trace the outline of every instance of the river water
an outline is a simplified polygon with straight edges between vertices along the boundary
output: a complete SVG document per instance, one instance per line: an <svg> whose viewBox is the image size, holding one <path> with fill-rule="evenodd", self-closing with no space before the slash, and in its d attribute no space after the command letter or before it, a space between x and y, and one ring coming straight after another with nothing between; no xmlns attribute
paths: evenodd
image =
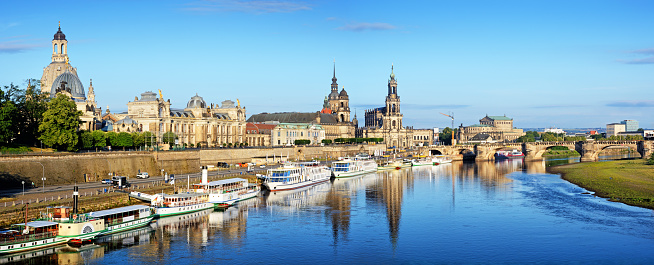
<svg viewBox="0 0 654 265"><path fill-rule="evenodd" d="M297 191L279 192L246 201L224 211L207 211L160 219L149 227L103 238L80 249L61 247L12 257L13 262L8 262L7 257L0 257L0 263L63 264L199 264L222 263L238 264L261 263L289 264L360 263L371 264L424 263L609 263L654 264L654 212L595 197L582 189L544 171L552 161L526 162L519 160L506 160L499 162L456 163L380 172L353 178L337 180Z"/></svg>

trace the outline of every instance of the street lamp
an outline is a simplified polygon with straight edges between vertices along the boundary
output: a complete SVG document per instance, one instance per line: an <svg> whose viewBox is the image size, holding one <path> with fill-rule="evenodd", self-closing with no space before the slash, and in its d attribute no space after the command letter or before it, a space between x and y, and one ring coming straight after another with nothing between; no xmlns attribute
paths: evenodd
<svg viewBox="0 0 654 265"><path fill-rule="evenodd" d="M25 181L22 181L23 193L23 197L25 194L24 187Z"/></svg>
<svg viewBox="0 0 654 265"><path fill-rule="evenodd" d="M44 187L44 181L47 179L44 177L42 177L43 186L42 187L42 193L44 193L44 189L45 185Z"/></svg>

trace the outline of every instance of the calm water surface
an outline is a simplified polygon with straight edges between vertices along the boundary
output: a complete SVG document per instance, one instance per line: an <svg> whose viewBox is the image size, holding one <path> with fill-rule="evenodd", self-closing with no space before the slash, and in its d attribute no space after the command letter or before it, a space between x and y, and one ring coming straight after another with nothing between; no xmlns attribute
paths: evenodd
<svg viewBox="0 0 654 265"><path fill-rule="evenodd" d="M605 263L654 264L654 213L650 210L628 206L592 196L582 189L545 172L546 162L524 162L520 160L468 164L459 162L447 165L421 167L376 173L348 179L342 179L301 190L275 193L247 201L225 211L207 211L160 219L150 227L104 238L81 249L65 247L29 254L32 258L15 257L16 262L38 264L154 264L253 263L384 263Z"/></svg>

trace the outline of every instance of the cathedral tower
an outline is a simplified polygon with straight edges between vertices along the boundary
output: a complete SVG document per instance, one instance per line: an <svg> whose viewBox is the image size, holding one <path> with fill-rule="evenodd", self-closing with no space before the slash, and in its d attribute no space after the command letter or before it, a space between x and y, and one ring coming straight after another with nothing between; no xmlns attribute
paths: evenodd
<svg viewBox="0 0 654 265"><path fill-rule="evenodd" d="M402 129L402 118L403 116L400 111L400 98L397 94L397 82L395 79L395 75L393 71L393 65L392 69L388 83L388 94L386 98L386 104L385 113L382 124L387 129L394 130L398 130Z"/></svg>
<svg viewBox="0 0 654 265"><path fill-rule="evenodd" d="M69 72L77 78L77 73L76 69L70 65L70 60L67 54L68 45L65 34L61 31L60 24L58 30L54 35L52 42L52 53L51 62L48 66L44 68L41 80L41 93L51 93L51 96L53 96L52 86L59 87L61 83L53 84L54 80L64 73ZM80 87L81 83L79 83Z"/></svg>

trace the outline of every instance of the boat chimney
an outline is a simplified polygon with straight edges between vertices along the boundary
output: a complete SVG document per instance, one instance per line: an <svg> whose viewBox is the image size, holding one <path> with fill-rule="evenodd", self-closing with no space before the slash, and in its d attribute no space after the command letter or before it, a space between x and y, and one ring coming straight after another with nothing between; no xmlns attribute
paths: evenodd
<svg viewBox="0 0 654 265"><path fill-rule="evenodd" d="M208 171L206 166L202 166L202 184L206 184L209 182L207 181L208 175Z"/></svg>
<svg viewBox="0 0 654 265"><path fill-rule="evenodd" d="M75 216L78 212L78 187L75 183L73 195L73 213Z"/></svg>

